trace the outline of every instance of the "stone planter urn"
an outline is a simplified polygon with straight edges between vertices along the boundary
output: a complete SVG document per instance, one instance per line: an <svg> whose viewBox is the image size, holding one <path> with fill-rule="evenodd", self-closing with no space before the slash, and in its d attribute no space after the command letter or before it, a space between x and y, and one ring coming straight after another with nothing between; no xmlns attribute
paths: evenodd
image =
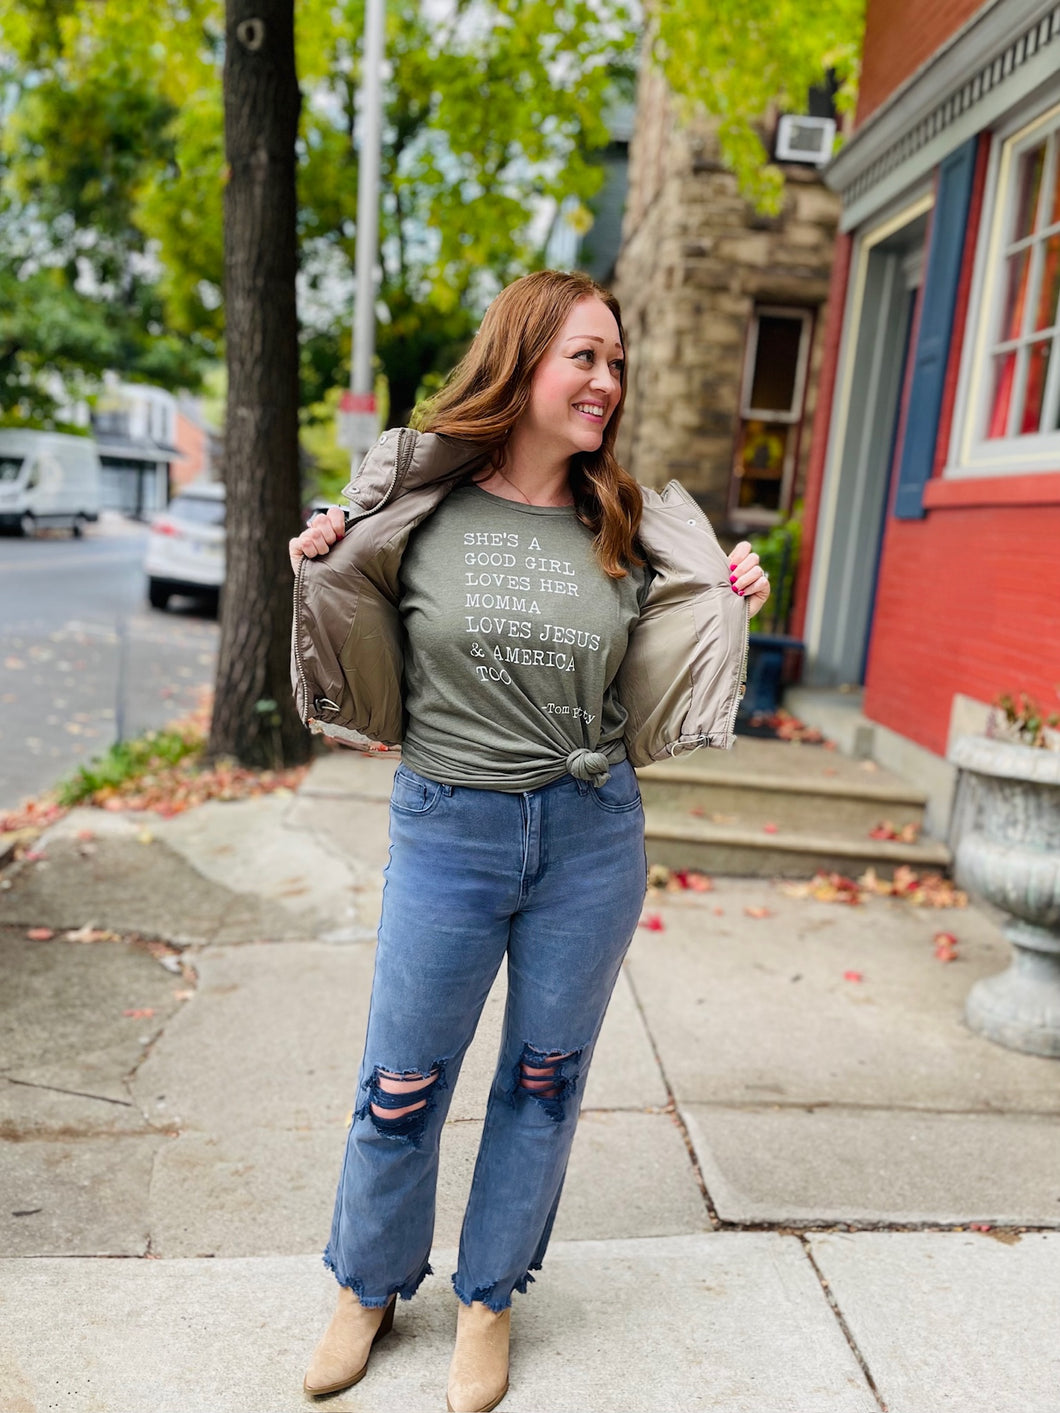
<svg viewBox="0 0 1060 1413"><path fill-rule="evenodd" d="M1004 971L975 984L965 1006L969 1026L995 1043L1031 1054L1060 1058L1060 752L980 736L957 739L948 758L968 776L973 789L970 828L958 839L956 861L957 878L977 893L1011 915L1004 932L1013 949L1011 965Z"/></svg>

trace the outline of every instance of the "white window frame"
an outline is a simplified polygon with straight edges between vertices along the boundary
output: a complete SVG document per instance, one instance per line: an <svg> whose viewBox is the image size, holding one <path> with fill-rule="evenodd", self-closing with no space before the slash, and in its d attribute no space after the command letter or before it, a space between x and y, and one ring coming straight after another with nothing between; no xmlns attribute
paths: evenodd
<svg viewBox="0 0 1060 1413"><path fill-rule="evenodd" d="M1050 166L1043 172L1042 190L1053 190L1056 164L1060 164L1060 86L1052 83L1047 107L1042 112L1042 98L1037 99L1035 116L1028 119L1026 104L995 130L987 177L969 302L970 318L963 345L956 408L944 477L948 479L977 478L1055 472L1060 469L1060 430L997 438L986 438L993 391L993 356L1000 337L1006 290L1006 253L1015 208L1020 157L1050 135L1054 135ZM1047 414L1060 400L1060 331L1056 333L1042 409ZM1044 248L1040 232L1034 241L1040 251ZM1060 233L1060 224L1045 228Z"/></svg>
<svg viewBox="0 0 1060 1413"><path fill-rule="evenodd" d="M797 426L803 421L812 327L815 311L806 306L755 305L749 328L741 377L739 415L741 425L748 420L779 422ZM802 323L792 399L792 408L784 411L752 407L749 403L757 354L760 320L764 317L781 317ZM734 451L729 491L728 524L735 528L769 527L780 522L788 513L795 470L797 436L788 436L779 497L779 509L774 511L759 507L741 507L738 503L738 489L741 478L737 473L736 447Z"/></svg>

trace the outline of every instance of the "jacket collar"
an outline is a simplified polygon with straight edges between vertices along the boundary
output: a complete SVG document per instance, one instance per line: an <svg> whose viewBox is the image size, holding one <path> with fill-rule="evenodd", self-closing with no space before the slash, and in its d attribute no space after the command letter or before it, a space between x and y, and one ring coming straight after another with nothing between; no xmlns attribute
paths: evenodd
<svg viewBox="0 0 1060 1413"><path fill-rule="evenodd" d="M489 451L480 444L431 433L420 433L408 427L384 432L366 455L356 474L343 492L344 497L364 509L372 509L385 499L428 484L456 479L485 464Z"/></svg>

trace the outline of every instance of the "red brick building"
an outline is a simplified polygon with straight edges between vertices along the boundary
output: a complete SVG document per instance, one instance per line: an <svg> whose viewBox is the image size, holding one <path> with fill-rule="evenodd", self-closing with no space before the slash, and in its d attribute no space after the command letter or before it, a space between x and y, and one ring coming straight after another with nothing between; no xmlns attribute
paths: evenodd
<svg viewBox="0 0 1060 1413"><path fill-rule="evenodd" d="M939 0L869 0L861 93L855 128L825 176L843 200L806 496L806 545L796 596L795 627L807 644L806 682L819 688L863 686L862 711L881 736L931 773L955 731L980 728L989 703L1004 691L1026 690L1055 710L1060 705L1060 5L1032 0Z"/></svg>

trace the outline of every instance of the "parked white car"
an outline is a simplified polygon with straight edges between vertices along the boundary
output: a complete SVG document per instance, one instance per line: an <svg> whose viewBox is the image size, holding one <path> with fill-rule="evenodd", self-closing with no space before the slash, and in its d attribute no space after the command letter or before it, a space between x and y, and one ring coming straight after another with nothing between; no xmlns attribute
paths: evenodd
<svg viewBox="0 0 1060 1413"><path fill-rule="evenodd" d="M78 537L86 523L97 520L100 509L100 464L95 442L88 437L17 428L0 428L0 527L27 535L33 535L38 528L66 528Z"/></svg>
<svg viewBox="0 0 1060 1413"><path fill-rule="evenodd" d="M152 520L145 565L148 582L148 600L153 607L165 610L171 596L176 594L217 599L225 578L225 489L222 483L200 482L184 487L163 511Z"/></svg>

